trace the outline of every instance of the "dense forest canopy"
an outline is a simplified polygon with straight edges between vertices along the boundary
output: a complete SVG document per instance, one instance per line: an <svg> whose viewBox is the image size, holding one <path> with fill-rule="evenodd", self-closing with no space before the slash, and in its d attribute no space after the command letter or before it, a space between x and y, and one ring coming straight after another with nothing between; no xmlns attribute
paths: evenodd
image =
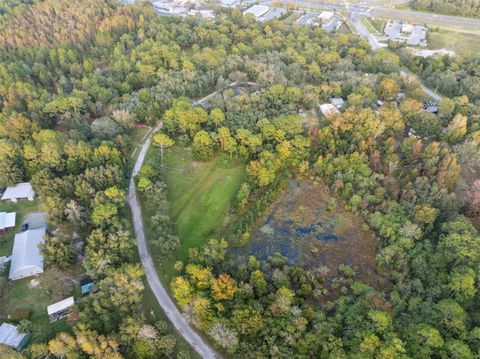
<svg viewBox="0 0 480 359"><path fill-rule="evenodd" d="M413 9L430 11L434 13L437 13L449 15L453 15L476 18L480 18L480 0L414 0L410 3Z"/></svg>
<svg viewBox="0 0 480 359"><path fill-rule="evenodd" d="M52 229L42 250L47 265L63 269L71 266L79 253L76 244L82 242L82 266L99 284L99 291L81 303L78 320L70 333L60 333L47 343L34 343L24 354L31 358L129 358L188 357L188 353L177 350L164 322L148 325L142 311L143 272L135 255L135 242L125 217L126 173L132 146L128 133L135 123L155 124L161 119L165 127L152 140L161 151L175 144L190 147L196 160L205 161L219 155L238 158L246 167L247 179L241 186L230 214L236 218L230 238L215 238L198 248L192 248L187 262L176 263L177 274L171 284L172 294L189 321L207 334L217 348L236 357L435 358L475 358L480 354L479 273L480 236L469 220L480 215L480 184L471 184L463 200L456 192L462 174L478 172L480 140L478 64L462 69L447 60L414 60L382 50L373 53L366 42L351 34L326 35L321 29L286 25L281 19L259 24L236 9L219 11L215 20L158 17L149 4L126 6L99 0L45 1L7 13L0 36L0 188L28 179L40 197ZM307 269L289 263L279 253L262 262L252 257L244 266L234 265L227 256L227 247L248 241L257 219L280 193L291 176L308 176L325 183L336 200L361 219L376 234L378 270L388 275L388 285L377 289L358 280L351 266L341 266L337 278L327 280L321 268ZM159 166L144 166L136 180L137 187L159 210L151 221L158 226L156 244L166 258L178 244L169 215L165 184ZM453 85L447 78L440 84L451 97L440 101L438 114L424 112L422 102L428 100L416 78L399 76L401 61L429 73L432 83L446 65L457 71ZM313 125L306 123L299 112L310 111L315 114L318 103L329 102L333 96L346 99L341 113L321 118ZM191 102L215 90L222 94L203 109ZM255 89L237 94L226 85L247 82L255 83Z"/></svg>

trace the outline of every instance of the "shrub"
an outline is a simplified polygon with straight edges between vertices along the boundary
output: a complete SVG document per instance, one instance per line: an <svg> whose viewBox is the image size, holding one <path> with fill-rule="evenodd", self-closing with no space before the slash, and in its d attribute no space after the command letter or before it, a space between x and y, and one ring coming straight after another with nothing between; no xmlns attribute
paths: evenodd
<svg viewBox="0 0 480 359"><path fill-rule="evenodd" d="M23 320L29 319L32 313L32 311L28 309L22 308L20 308L13 311L10 317L11 320L15 322L19 322Z"/></svg>

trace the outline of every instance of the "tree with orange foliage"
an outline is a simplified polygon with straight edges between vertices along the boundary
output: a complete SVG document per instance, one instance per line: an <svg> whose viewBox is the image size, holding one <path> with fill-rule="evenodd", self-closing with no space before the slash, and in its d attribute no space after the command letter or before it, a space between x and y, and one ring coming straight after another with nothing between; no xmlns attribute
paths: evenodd
<svg viewBox="0 0 480 359"><path fill-rule="evenodd" d="M236 282L227 274L223 273L218 276L216 280L214 277L211 281L212 294L216 300L231 300L238 289Z"/></svg>

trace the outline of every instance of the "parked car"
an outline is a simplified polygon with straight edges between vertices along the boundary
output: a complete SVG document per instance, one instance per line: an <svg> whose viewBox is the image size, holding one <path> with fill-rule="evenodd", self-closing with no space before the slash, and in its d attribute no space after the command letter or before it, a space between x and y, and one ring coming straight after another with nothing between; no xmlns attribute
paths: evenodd
<svg viewBox="0 0 480 359"><path fill-rule="evenodd" d="M29 226L29 224L27 223L23 223L21 228L22 232L24 232L28 230Z"/></svg>

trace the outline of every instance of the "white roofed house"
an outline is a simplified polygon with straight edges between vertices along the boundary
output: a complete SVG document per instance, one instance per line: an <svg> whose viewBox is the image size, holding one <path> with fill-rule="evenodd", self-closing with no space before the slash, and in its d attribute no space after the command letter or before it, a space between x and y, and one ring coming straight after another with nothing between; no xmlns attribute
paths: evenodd
<svg viewBox="0 0 480 359"><path fill-rule="evenodd" d="M20 183L14 186L7 187L4 193L1 198L3 200L9 200L15 203L20 199L26 199L31 201L35 199L35 194L29 182L23 182L25 183Z"/></svg>
<svg viewBox="0 0 480 359"><path fill-rule="evenodd" d="M0 212L0 235L4 234L9 228L15 227L16 221L16 213L14 212L6 213L8 212Z"/></svg>
<svg viewBox="0 0 480 359"><path fill-rule="evenodd" d="M48 306L47 308L47 312L50 318L50 322L52 323L62 319L68 315L70 309L68 309L74 305L74 298L73 296Z"/></svg>
<svg viewBox="0 0 480 359"><path fill-rule="evenodd" d="M9 279L16 280L38 274L44 272L43 257L40 252L39 245L44 243L44 238L46 231L46 227L29 230L16 234L11 259L11 263L9 275Z"/></svg>

